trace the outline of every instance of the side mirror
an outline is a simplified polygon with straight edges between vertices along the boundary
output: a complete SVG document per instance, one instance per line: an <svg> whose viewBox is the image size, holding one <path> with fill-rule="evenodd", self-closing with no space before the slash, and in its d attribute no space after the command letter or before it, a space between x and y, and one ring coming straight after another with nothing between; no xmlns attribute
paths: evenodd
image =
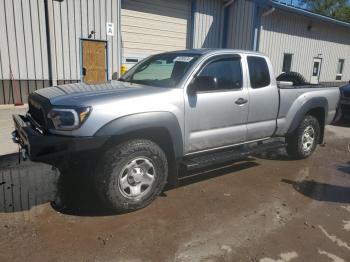
<svg viewBox="0 0 350 262"><path fill-rule="evenodd" d="M215 77L207 76L198 76L193 79L192 80L188 88L188 91L191 93L195 93L199 91L206 91L213 90L215 89L217 84L217 80Z"/></svg>
<svg viewBox="0 0 350 262"><path fill-rule="evenodd" d="M112 80L118 80L119 78L119 76L118 72L114 72L112 75Z"/></svg>

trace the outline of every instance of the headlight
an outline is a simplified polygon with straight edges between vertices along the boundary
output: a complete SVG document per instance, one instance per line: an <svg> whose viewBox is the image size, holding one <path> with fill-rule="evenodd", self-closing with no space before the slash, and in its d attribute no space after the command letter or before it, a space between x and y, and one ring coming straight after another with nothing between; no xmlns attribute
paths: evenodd
<svg viewBox="0 0 350 262"><path fill-rule="evenodd" d="M73 108L75 109L67 108L54 108L48 113L48 117L52 122L56 130L73 130L79 128L84 122L88 117L91 111L91 107L81 107L79 108Z"/></svg>

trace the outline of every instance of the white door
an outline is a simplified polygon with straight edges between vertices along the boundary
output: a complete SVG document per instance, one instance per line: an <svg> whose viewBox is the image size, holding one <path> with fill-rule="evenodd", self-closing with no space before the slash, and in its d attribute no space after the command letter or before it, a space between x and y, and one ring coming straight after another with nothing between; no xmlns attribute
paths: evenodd
<svg viewBox="0 0 350 262"><path fill-rule="evenodd" d="M191 16L190 0L179 0L175 1L169 0L122 0L121 19L121 27L123 51L123 57L125 61L130 58L137 59L143 58L152 54L168 51L185 49L188 47L189 31Z"/></svg>
<svg viewBox="0 0 350 262"><path fill-rule="evenodd" d="M322 59L320 58L314 58L313 61L313 66L312 73L310 81L311 84L318 84L319 82L319 78L321 69Z"/></svg>

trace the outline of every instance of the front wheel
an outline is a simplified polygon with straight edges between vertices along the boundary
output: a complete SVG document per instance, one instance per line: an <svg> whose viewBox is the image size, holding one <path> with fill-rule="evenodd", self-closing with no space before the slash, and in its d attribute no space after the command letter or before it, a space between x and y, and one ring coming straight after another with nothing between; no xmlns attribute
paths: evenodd
<svg viewBox="0 0 350 262"><path fill-rule="evenodd" d="M138 139L128 141L118 145L106 152L104 157L97 166L95 177L95 184L98 192L101 199L109 209L120 212L130 212L144 207L153 201L155 197L161 193L167 180L168 170L168 165L166 156L161 148L153 142L148 140Z"/></svg>
<svg viewBox="0 0 350 262"><path fill-rule="evenodd" d="M295 132L291 135L287 137L287 152L290 157L296 159L303 159L309 157L315 150L317 146L319 140L320 130L319 122L315 117L311 115L307 115L300 124Z"/></svg>

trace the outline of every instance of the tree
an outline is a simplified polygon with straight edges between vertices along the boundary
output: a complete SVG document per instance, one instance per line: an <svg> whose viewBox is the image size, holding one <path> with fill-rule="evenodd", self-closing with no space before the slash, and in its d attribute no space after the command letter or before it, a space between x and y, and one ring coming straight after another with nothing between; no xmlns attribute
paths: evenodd
<svg viewBox="0 0 350 262"><path fill-rule="evenodd" d="M350 6L347 6L343 7L339 9L335 12L335 16L334 16L335 18L346 22L350 22Z"/></svg>
<svg viewBox="0 0 350 262"><path fill-rule="evenodd" d="M309 10L313 12L328 16L337 19L347 22L350 22L350 7L347 2L347 0L300 0L300 4L305 7Z"/></svg>

